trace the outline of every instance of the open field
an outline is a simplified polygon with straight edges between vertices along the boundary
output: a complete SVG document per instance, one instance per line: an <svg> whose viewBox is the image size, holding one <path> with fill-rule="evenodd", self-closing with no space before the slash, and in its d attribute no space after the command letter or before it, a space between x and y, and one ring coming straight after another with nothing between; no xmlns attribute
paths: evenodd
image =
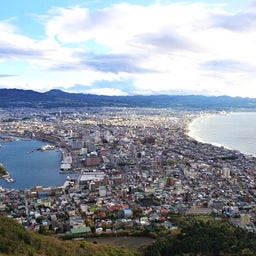
<svg viewBox="0 0 256 256"><path fill-rule="evenodd" d="M151 238L145 237L100 237L98 238L86 238L86 241L91 242L95 242L99 244L108 244L114 246L120 246L128 248L137 248L141 246L148 245L154 243L155 240Z"/></svg>

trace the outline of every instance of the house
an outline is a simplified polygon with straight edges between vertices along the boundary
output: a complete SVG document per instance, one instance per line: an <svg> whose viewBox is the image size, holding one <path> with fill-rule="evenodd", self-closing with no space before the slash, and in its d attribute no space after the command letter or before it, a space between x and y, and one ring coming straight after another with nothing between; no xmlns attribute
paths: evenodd
<svg viewBox="0 0 256 256"><path fill-rule="evenodd" d="M133 214L132 210L130 209L124 209L120 210L118 214L119 218L123 218L127 219L132 218Z"/></svg>
<svg viewBox="0 0 256 256"><path fill-rule="evenodd" d="M76 228L71 228L70 233L73 235L80 235L82 236L91 232L91 228L87 226L83 225L85 226L74 227Z"/></svg>

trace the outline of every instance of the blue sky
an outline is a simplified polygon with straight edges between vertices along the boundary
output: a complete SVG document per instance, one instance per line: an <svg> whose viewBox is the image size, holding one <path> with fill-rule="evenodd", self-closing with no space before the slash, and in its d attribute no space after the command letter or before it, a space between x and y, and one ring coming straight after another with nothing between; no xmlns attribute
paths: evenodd
<svg viewBox="0 0 256 256"><path fill-rule="evenodd" d="M9 88L30 89L43 92L53 89L59 89L69 92L90 93L108 95L194 94L207 95L224 95L248 97L256 97L256 2L247 0L240 1L210 0L206 1L136 0L126 1L116 0L110 1L90 0L86 1L70 0L50 0L44 1L14 0L10 1L2 0L0 14L0 88Z"/></svg>

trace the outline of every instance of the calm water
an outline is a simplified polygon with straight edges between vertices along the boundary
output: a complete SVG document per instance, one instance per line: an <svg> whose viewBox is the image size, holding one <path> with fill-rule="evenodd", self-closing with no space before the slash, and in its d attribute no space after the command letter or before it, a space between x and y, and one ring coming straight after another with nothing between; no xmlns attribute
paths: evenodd
<svg viewBox="0 0 256 256"><path fill-rule="evenodd" d="M0 154L0 161L8 171L12 178L16 181L13 183L8 183L4 180L0 178L0 185L6 188L12 188L21 189L30 188L36 185L39 185L45 187L54 186L58 186L63 185L65 180L66 176L65 174L60 174L59 171L61 160L61 153L57 150L48 150L43 152L37 151L32 152L32 150L39 148L47 143L35 140L17 140L19 141L5 142L1 141Z"/></svg>
<svg viewBox="0 0 256 256"><path fill-rule="evenodd" d="M190 130L189 135L194 138L200 141L217 145L221 145L228 148L237 150L243 153L256 156L256 112L238 112L236 113L220 114L212 115L201 117L193 121L190 125Z"/></svg>

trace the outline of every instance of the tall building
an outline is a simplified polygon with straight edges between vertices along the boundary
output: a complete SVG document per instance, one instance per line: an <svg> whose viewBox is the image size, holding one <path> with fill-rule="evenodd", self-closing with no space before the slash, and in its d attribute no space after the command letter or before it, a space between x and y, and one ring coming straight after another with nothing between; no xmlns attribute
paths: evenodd
<svg viewBox="0 0 256 256"><path fill-rule="evenodd" d="M91 181L89 184L89 189L92 193L93 192L96 190L96 186L95 182Z"/></svg>
<svg viewBox="0 0 256 256"><path fill-rule="evenodd" d="M101 197L105 197L107 193L106 187L101 185L100 187L99 185L99 196Z"/></svg>
<svg viewBox="0 0 256 256"><path fill-rule="evenodd" d="M246 225L250 224L250 215L248 214L244 214L244 213L240 215L240 223L242 227L246 226Z"/></svg>
<svg viewBox="0 0 256 256"><path fill-rule="evenodd" d="M230 169L228 168L223 168L222 173L223 174L226 179L227 177L227 179L231 177L230 174Z"/></svg>

